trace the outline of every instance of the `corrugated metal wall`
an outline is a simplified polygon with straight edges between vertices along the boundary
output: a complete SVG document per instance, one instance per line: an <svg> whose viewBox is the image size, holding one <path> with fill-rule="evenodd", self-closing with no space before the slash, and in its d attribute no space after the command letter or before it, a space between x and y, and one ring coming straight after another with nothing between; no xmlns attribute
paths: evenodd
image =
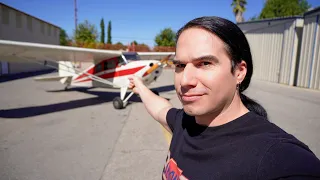
<svg viewBox="0 0 320 180"><path fill-rule="evenodd" d="M319 10L309 14L306 14L304 18L305 18L303 32L301 50L300 55L299 66L297 82L297 86L309 88L314 89L320 89L320 29L319 25L320 17L320 8Z"/></svg>
<svg viewBox="0 0 320 180"><path fill-rule="evenodd" d="M263 80L307 88L320 90L320 7L304 14L304 17L296 17L280 18L248 22L238 24L247 37L252 51L254 67L254 78Z"/></svg>
<svg viewBox="0 0 320 180"><path fill-rule="evenodd" d="M274 82L293 85L295 75L295 71L299 40L299 35L301 38L301 32L298 28L302 28L303 23L303 19L300 17L291 17L293 18L279 19L267 20L252 22L238 24L245 34L249 42L251 48L253 59L254 69L253 78Z"/></svg>

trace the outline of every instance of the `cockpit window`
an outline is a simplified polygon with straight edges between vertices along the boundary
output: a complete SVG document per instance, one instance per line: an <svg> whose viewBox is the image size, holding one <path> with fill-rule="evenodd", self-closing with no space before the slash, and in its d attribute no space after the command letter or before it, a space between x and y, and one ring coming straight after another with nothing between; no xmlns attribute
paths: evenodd
<svg viewBox="0 0 320 180"><path fill-rule="evenodd" d="M126 64L125 60L121 57L123 56L119 56L118 59L118 63L119 65L123 65Z"/></svg>
<svg viewBox="0 0 320 180"><path fill-rule="evenodd" d="M128 61L130 61L141 60L138 54L133 52L134 53L123 53L123 54L127 60Z"/></svg>

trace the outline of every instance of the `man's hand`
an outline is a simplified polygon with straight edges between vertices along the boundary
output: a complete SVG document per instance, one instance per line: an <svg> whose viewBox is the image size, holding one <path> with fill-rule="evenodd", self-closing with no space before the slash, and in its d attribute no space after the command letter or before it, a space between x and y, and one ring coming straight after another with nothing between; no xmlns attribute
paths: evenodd
<svg viewBox="0 0 320 180"><path fill-rule="evenodd" d="M129 88L133 90L134 93L139 94L140 92L140 87L142 86L146 86L143 83L142 79L141 78L134 75L133 75L129 77L130 85L129 83Z"/></svg>

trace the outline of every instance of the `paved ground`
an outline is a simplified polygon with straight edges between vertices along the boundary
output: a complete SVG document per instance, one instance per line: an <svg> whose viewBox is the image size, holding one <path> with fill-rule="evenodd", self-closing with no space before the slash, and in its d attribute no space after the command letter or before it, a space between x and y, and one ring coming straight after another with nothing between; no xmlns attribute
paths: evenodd
<svg viewBox="0 0 320 180"><path fill-rule="evenodd" d="M60 90L64 87L55 82L34 82L31 77L20 79L0 83L1 100L0 109L0 180L27 179L37 180L44 179L52 180L61 179L69 180L74 179L80 180L85 179L99 180L114 179L160 179L168 147L162 128L148 115L138 98L132 98L132 103L124 110L115 110L112 106L112 99L119 93L99 88L89 89L79 88L65 92ZM320 157L320 137L317 133L320 129L320 91L315 91L296 88L290 88L286 86L258 81L254 81L246 94L259 101L268 110L271 120L303 141ZM152 87L157 87L163 97L168 98L176 107L180 106L173 89L172 83L167 81L173 77L172 71L167 70Z"/></svg>
<svg viewBox="0 0 320 180"><path fill-rule="evenodd" d="M132 98L134 102L122 110L115 110L112 105L112 99L120 94L113 91L109 92L105 89L88 89L80 88L64 92L62 86L54 82L34 82L31 77L0 83L1 100L0 109L0 180L15 179L30 179L35 180L46 179L50 180L61 179L69 180L74 179L78 180L85 179L159 179L164 164L168 146L161 127L148 115L138 98ZM159 88L163 96L174 87L165 85ZM165 97L173 96L170 92Z"/></svg>
<svg viewBox="0 0 320 180"><path fill-rule="evenodd" d="M319 133L320 129L320 91L313 90L287 86L274 83L270 83L263 81L253 80L252 84L246 93L248 96L256 100L265 107L269 115L270 121L276 124L288 132L294 135L299 139L309 146L314 153L320 158L320 137Z"/></svg>

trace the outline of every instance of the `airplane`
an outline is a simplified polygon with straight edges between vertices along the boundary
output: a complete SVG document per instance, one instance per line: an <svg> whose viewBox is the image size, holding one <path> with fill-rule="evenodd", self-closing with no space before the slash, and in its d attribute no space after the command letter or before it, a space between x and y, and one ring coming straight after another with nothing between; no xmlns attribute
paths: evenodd
<svg viewBox="0 0 320 180"><path fill-rule="evenodd" d="M129 82L128 76L135 75L142 78L144 84L149 85L157 79L161 75L163 68L169 64L170 59L176 53L172 52L126 52L114 50L106 50L54 45L35 43L6 40L0 40L0 60L4 60L10 62L25 62L36 63L59 70L58 71L58 76L35 77L35 81L58 81L65 85L65 90L71 87L97 87L116 88L120 89L120 96L113 99L113 105L115 109L122 109L127 106L129 98L133 95L132 91L126 98L125 96L128 90ZM85 68L81 64L89 64L89 66Z"/></svg>

